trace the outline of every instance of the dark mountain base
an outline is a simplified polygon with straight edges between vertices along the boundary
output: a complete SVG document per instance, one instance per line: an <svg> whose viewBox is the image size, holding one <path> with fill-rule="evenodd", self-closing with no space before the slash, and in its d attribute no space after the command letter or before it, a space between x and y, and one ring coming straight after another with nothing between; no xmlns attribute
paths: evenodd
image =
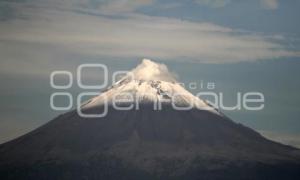
<svg viewBox="0 0 300 180"><path fill-rule="evenodd" d="M157 174L152 174L139 168L124 164L120 159L109 157L111 158L100 158L96 160L92 160L87 162L76 163L54 162L44 162L33 164L29 166L19 166L7 168L1 166L0 175L0 179L5 180L65 180L131 180L210 180L296 180L300 179L300 165L286 164L268 165L261 163L237 162L231 162L225 167L214 169L205 169L206 163L211 164L211 162L202 162L193 164L195 167L180 175L176 175L168 174L168 172L174 172L174 162L165 162L167 169L161 170L165 173ZM214 165L218 167L218 163Z"/></svg>
<svg viewBox="0 0 300 180"><path fill-rule="evenodd" d="M236 124L228 118L206 111L195 109L187 111L176 111L168 106L164 106L162 111L154 111L147 105L143 105L140 110L120 111L110 109L107 117L95 119L86 119L78 116L77 112L72 112L62 115L45 125L30 133L10 142L0 145L0 180L7 180L28 180L59 180L63 179L78 180L183 180L227 180L253 179L264 180L300 180L300 157L298 149L267 140L256 132L240 124ZM100 107L88 110L92 113L99 111Z"/></svg>

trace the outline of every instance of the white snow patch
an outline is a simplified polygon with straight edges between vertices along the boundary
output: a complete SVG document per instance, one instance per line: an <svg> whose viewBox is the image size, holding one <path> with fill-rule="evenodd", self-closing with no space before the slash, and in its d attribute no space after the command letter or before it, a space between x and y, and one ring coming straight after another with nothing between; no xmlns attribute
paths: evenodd
<svg viewBox="0 0 300 180"><path fill-rule="evenodd" d="M117 82L110 88L105 91L98 96L93 98L83 105L82 108L89 108L102 105L105 103L111 104L113 102L119 101L126 102L152 102L171 103L177 106L191 107L210 111L215 113L220 114L217 110L213 108L203 100L195 96L188 91L184 88L177 82L172 74L164 64L159 64L152 61L148 59L143 59L142 63L135 68L127 75Z"/></svg>

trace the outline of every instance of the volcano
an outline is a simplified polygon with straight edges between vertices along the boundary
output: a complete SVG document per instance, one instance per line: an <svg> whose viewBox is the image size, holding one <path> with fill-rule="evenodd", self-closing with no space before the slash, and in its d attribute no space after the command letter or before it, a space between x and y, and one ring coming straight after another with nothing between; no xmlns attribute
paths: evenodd
<svg viewBox="0 0 300 180"><path fill-rule="evenodd" d="M0 179L62 179L129 180L184 179L188 180L241 179L300 179L300 151L296 148L268 140L255 131L242 125L234 122L216 108L212 107L209 103L194 96L178 83L165 65L145 59L143 62L117 82L95 97L83 103L79 109L61 115L39 128L12 141L0 145ZM89 117L89 115L98 114L107 111L104 117Z"/></svg>

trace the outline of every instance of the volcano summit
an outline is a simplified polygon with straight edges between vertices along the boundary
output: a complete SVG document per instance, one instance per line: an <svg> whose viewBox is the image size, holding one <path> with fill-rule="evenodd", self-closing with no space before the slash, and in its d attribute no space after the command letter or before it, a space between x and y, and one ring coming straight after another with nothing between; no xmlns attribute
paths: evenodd
<svg viewBox="0 0 300 180"><path fill-rule="evenodd" d="M140 65L124 76L124 77L98 96L89 100L81 106L80 110L84 110L99 106L107 106L109 105L119 110L127 110L133 108L139 111L139 104L153 104L153 109L161 110L161 105L164 104L172 106L175 110L187 110L195 108L206 110L219 114L216 109L204 101L195 96L186 90L175 80L174 76L170 73L165 65L155 63L145 58ZM126 103L128 107L123 107Z"/></svg>
<svg viewBox="0 0 300 180"><path fill-rule="evenodd" d="M94 114L107 108L106 116L95 118L81 117L76 110L63 114L41 127L12 141L0 145L0 179L64 179L127 180L184 179L191 180L202 179L206 180L221 179L300 179L300 154L298 149L268 140L253 130L240 124L234 122L223 114L217 109L211 107L207 102L196 97L183 88L175 79L165 65L155 63L149 60L144 61L119 81L97 96L82 104L80 111L85 114ZM136 108L130 108L133 104ZM186 110L179 110L178 107Z"/></svg>

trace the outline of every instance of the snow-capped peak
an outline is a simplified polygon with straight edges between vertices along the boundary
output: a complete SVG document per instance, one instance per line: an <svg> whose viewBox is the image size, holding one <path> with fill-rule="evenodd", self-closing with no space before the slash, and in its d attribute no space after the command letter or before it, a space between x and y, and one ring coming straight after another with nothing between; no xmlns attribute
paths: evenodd
<svg viewBox="0 0 300 180"><path fill-rule="evenodd" d="M215 109L207 103L189 92L176 81L173 74L169 72L168 68L163 64L156 63L148 59L143 59L142 63L135 68L119 81L114 84L109 88L98 96L91 99L81 107L86 108L95 107L101 105L105 103L110 104L116 103L116 101L121 102L131 102L137 103L152 102L169 103L177 107L181 106L188 107L196 108L206 110L219 114L218 110Z"/></svg>

